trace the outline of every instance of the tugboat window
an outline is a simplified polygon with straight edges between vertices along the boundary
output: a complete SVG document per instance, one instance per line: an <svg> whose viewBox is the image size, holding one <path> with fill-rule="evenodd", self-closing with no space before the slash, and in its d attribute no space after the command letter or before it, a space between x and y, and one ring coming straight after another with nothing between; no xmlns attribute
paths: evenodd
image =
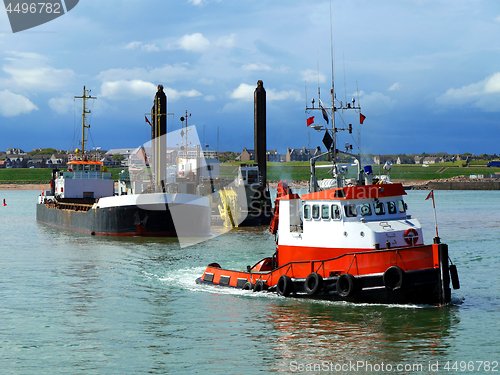
<svg viewBox="0 0 500 375"><path fill-rule="evenodd" d="M353 204L349 204L344 207L346 217L355 217L357 216L357 212L356 205Z"/></svg>
<svg viewBox="0 0 500 375"><path fill-rule="evenodd" d="M336 220L340 220L341 216L340 214L340 210L339 206L334 204L331 208L331 215L332 219Z"/></svg>
<svg viewBox="0 0 500 375"><path fill-rule="evenodd" d="M360 205L360 211L362 216L371 216L371 207L369 203L365 203Z"/></svg>
<svg viewBox="0 0 500 375"><path fill-rule="evenodd" d="M395 214L397 213L396 206L395 202L391 201L387 202L388 209L388 213L391 214Z"/></svg>
<svg viewBox="0 0 500 375"><path fill-rule="evenodd" d="M385 214L385 210L384 205L383 203L379 201L374 203L374 211L376 215L383 215Z"/></svg>
<svg viewBox="0 0 500 375"><path fill-rule="evenodd" d="M312 215L313 219L319 219L320 215L320 209L319 205L313 205L312 208Z"/></svg>
<svg viewBox="0 0 500 375"><path fill-rule="evenodd" d="M405 211L405 206L406 206L403 200L399 200L397 201L398 205L398 209L400 213L404 213L406 210Z"/></svg>
<svg viewBox="0 0 500 375"><path fill-rule="evenodd" d="M330 219L330 206L328 205L322 205L321 210L321 217L326 220Z"/></svg>
<svg viewBox="0 0 500 375"><path fill-rule="evenodd" d="M305 205L304 208L304 219L311 219L311 206L309 205Z"/></svg>

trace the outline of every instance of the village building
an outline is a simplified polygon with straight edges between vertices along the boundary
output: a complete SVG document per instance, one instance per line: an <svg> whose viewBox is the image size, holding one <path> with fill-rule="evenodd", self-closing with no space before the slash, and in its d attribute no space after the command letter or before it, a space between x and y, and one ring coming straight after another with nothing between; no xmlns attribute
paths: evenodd
<svg viewBox="0 0 500 375"><path fill-rule="evenodd" d="M281 160L281 156L277 151L276 149L272 150L267 150L266 153L266 161L271 162L280 162Z"/></svg>
<svg viewBox="0 0 500 375"><path fill-rule="evenodd" d="M253 150L249 150L246 148L244 148L242 152L238 158L235 160L244 161L250 161L255 160L255 151Z"/></svg>
<svg viewBox="0 0 500 375"><path fill-rule="evenodd" d="M17 148L8 148L6 152L7 155L17 155L26 153L21 149Z"/></svg>

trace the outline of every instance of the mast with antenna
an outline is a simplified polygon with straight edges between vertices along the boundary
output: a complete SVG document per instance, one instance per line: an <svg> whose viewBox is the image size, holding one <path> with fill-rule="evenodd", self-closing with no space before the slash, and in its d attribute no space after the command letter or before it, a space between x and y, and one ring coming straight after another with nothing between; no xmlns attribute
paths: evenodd
<svg viewBox="0 0 500 375"><path fill-rule="evenodd" d="M319 190L315 175L315 163L317 159L325 155L329 155L333 161L332 173L337 187L341 187L342 182L336 164L338 151L337 146L337 132L341 130L347 130L352 134L352 126L350 123L348 127L336 128L335 112L339 110L345 110L352 109L360 111L359 103L356 107L356 101L353 97L352 103L341 103L343 102L336 103L334 72L334 59L333 36L331 1L330 2L330 19L332 72L331 95L331 107L325 107L320 98L319 78L318 81L318 107L313 106L315 102L314 97L311 101L312 107L308 107L306 102L306 112L312 110L321 110L323 117L327 123L324 127L320 125L313 125L312 128L318 131L325 131L323 142L327 148L327 152L316 156L310 159L311 171L310 192L315 192ZM348 152L352 147L352 145L348 145L344 154L354 157L358 162L358 169L359 181L361 177L359 156ZM328 116L331 120L331 128L328 127ZM319 61L318 63L318 78L319 76Z"/></svg>
<svg viewBox="0 0 500 375"><path fill-rule="evenodd" d="M87 115L92 112L88 109L88 100L97 98L90 95L91 90L86 90L85 85L83 88L83 95L73 97L76 99L83 99L82 127L82 134L81 147L78 153L82 158L86 152L87 135L87 131L90 127L90 124L88 123L88 119Z"/></svg>

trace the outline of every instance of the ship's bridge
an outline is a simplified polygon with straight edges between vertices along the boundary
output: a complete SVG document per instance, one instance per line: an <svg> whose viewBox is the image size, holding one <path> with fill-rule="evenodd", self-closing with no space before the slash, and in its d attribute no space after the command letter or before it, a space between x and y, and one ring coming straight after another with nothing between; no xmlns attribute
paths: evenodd
<svg viewBox="0 0 500 375"><path fill-rule="evenodd" d="M55 182L55 195L59 198L75 198L98 199L102 197L111 196L114 194L114 182L111 178L111 172L106 172L102 162L96 161L70 161L68 164L68 171L59 172Z"/></svg>
<svg viewBox="0 0 500 375"><path fill-rule="evenodd" d="M279 236L280 244L291 246L308 246L326 248L346 248L367 249L381 247L386 247L388 242L390 247L401 247L410 245L419 245L423 243L422 231L420 223L407 214L407 206L403 199L405 192L401 184L376 185L335 189L307 194L298 199L291 199L281 198L280 203Z"/></svg>
<svg viewBox="0 0 500 375"><path fill-rule="evenodd" d="M102 162L96 161L71 161L66 164L68 164L68 171L62 173L62 178L81 179L111 179L111 172L105 172L105 168Z"/></svg>

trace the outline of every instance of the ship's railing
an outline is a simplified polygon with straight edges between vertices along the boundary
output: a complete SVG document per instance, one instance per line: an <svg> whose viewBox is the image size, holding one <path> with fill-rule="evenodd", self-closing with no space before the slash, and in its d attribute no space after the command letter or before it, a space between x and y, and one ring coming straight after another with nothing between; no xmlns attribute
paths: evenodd
<svg viewBox="0 0 500 375"><path fill-rule="evenodd" d="M62 176L66 179L110 179L111 177L111 172L107 172L103 173L96 171L84 171L80 172L64 172Z"/></svg>
<svg viewBox="0 0 500 375"><path fill-rule="evenodd" d="M325 264L336 261L340 261L342 257L347 260L343 264L350 264L349 269L341 272L360 275L359 271L351 271L351 267L358 268L358 264L368 264L368 262L360 261L358 258L385 253L390 253L394 254L396 260L400 259L404 265L406 260L407 271L416 270L415 263L416 262L423 262L427 263L428 268L432 268L434 256L433 249L433 245L415 245L417 246L402 247L370 250L366 251L346 253L336 257L327 259L314 261L310 260L298 261L292 261L280 266L269 273L270 277L266 280L268 285L275 285L281 275L287 275L291 277L296 277L293 275L303 273L306 269L319 273L324 277L339 276L335 275L325 273ZM422 255L419 259L413 259L415 262L410 259L406 259L406 254L416 250Z"/></svg>

